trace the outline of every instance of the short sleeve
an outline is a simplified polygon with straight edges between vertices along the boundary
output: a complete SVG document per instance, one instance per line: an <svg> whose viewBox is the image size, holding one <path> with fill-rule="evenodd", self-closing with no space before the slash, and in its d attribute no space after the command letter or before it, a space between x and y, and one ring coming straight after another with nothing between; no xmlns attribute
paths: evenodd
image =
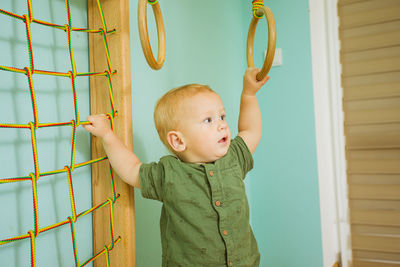
<svg viewBox="0 0 400 267"><path fill-rule="evenodd" d="M140 184L142 195L145 198L163 201L163 183L165 174L164 167L162 163L157 163L153 162L153 163L142 164L140 168L139 173Z"/></svg>
<svg viewBox="0 0 400 267"><path fill-rule="evenodd" d="M251 153L248 147L244 141L240 136L237 136L232 140L231 144L231 148L234 153L235 153L242 171L243 177L244 178L247 173L253 168L253 158Z"/></svg>

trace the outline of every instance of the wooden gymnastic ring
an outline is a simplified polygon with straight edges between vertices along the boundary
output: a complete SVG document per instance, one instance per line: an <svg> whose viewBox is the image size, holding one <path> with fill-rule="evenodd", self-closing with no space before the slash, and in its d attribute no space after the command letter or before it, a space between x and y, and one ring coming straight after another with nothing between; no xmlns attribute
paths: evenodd
<svg viewBox="0 0 400 267"><path fill-rule="evenodd" d="M165 60L166 51L165 38L165 33L163 20L160 7L158 2L152 6L152 7L156 22L158 39L158 55L157 62L154 58L150 43L148 34L147 19L147 0L138 0L138 25L141 44L145 57L150 67L156 70L160 69L163 65Z"/></svg>
<svg viewBox="0 0 400 267"><path fill-rule="evenodd" d="M276 25L273 13L268 7L262 5L256 12L257 15L260 16L264 13L267 21L268 27L268 45L267 54L262 68L260 72L256 76L258 81L259 81L265 78L271 68L274 57L276 44ZM257 25L259 19L253 16L249 29L247 39L247 63L248 67L255 67L254 61L253 50L254 42L254 38Z"/></svg>

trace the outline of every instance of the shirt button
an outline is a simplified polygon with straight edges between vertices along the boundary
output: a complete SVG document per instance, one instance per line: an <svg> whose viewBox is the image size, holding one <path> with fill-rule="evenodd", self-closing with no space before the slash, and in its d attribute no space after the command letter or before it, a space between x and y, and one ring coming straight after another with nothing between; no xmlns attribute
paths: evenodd
<svg viewBox="0 0 400 267"><path fill-rule="evenodd" d="M224 230L223 233L226 237L228 234L227 230Z"/></svg>
<svg viewBox="0 0 400 267"><path fill-rule="evenodd" d="M209 171L209 175L212 176L213 176L214 172L213 171Z"/></svg>
<svg viewBox="0 0 400 267"><path fill-rule="evenodd" d="M219 201L217 201L216 200L215 205L219 207L221 204L221 202Z"/></svg>

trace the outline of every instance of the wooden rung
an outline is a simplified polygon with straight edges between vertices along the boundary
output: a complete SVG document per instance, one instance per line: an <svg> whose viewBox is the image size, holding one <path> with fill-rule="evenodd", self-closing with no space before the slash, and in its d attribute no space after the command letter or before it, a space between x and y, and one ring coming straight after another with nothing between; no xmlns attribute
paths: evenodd
<svg viewBox="0 0 400 267"><path fill-rule="evenodd" d="M346 94L346 92L347 88L352 87L366 87L372 85L377 85L389 83L396 83L400 82L400 72L391 72L387 73L383 73L373 74L366 76L361 76L343 77L342 80L342 86L346 88L344 90Z"/></svg>
<svg viewBox="0 0 400 267"><path fill-rule="evenodd" d="M339 11L339 15L342 16L350 16L352 15L379 9L391 7L396 6L398 6L398 0L384 0L386 1L378 0L372 0L364 1L366 0L362 1L358 1L360 2L355 1L350 6L349 4L345 5L340 5Z"/></svg>
<svg viewBox="0 0 400 267"><path fill-rule="evenodd" d="M392 98L372 99L362 100L348 101L344 102L343 107L345 114L345 121L346 125L357 124L369 124L396 123L400 123L400 97L398 98Z"/></svg>
<svg viewBox="0 0 400 267"><path fill-rule="evenodd" d="M391 58L396 57L400 57L400 46L396 46L392 47L387 47L370 50L355 52L343 53L341 57L342 61L342 62L345 66L348 63L362 62L380 59Z"/></svg>
<svg viewBox="0 0 400 267"><path fill-rule="evenodd" d="M352 248L355 249L361 250L378 251L383 252L400 253L400 238L398 237L379 236L365 235L352 235Z"/></svg>
<svg viewBox="0 0 400 267"><path fill-rule="evenodd" d="M365 199L386 200L400 200L400 185L372 185L349 184L349 195L350 199Z"/></svg>
<svg viewBox="0 0 400 267"><path fill-rule="evenodd" d="M365 2L365 0L339 0L338 2L338 6L342 6L356 3Z"/></svg>
<svg viewBox="0 0 400 267"><path fill-rule="evenodd" d="M343 53L373 49L384 47L388 47L393 46L400 45L400 29L395 31L388 32L373 34L375 35L365 35L357 37L347 38L341 38L341 52Z"/></svg>
<svg viewBox="0 0 400 267"><path fill-rule="evenodd" d="M392 160L388 159L389 160L353 160L349 162L348 163L348 173L351 174L399 174L400 172L400 161L398 158L397 160L393 159Z"/></svg>
<svg viewBox="0 0 400 267"><path fill-rule="evenodd" d="M339 32L340 38L341 40L345 39L349 39L358 37L367 36L373 36L377 34L381 34L387 32L392 32L400 30L400 20L396 20L378 24L367 25L362 27L353 28L342 30Z"/></svg>
<svg viewBox="0 0 400 267"><path fill-rule="evenodd" d="M352 159L361 160L400 160L400 149L394 149L392 150L378 150L358 151L347 151L347 156Z"/></svg>
<svg viewBox="0 0 400 267"><path fill-rule="evenodd" d="M389 124L367 125L357 125L355 126L349 125L345 127L346 141L346 147L349 149L368 149L387 148L391 148L396 147L400 148L400 123L395 124Z"/></svg>
<svg viewBox="0 0 400 267"><path fill-rule="evenodd" d="M379 252L369 251L357 250L353 250L353 257L356 259L372 260L387 261L400 261L400 254L396 253Z"/></svg>
<svg viewBox="0 0 400 267"><path fill-rule="evenodd" d="M379 174L371 174L367 175L365 174L361 174L357 175L356 174L352 175L348 175L348 183L351 184L382 184L380 185L387 184L396 184L400 185L400 174L389 175Z"/></svg>
<svg viewBox="0 0 400 267"><path fill-rule="evenodd" d="M350 213L350 220L351 224L377 225L384 226L393 226L400 227L400 211L376 210L352 210ZM399 243L400 241L400 237L398 237Z"/></svg>
<svg viewBox="0 0 400 267"><path fill-rule="evenodd" d="M364 235L371 235L400 236L400 227L392 226L371 225L366 225L354 224L350 227L352 227L352 232L353 234Z"/></svg>
<svg viewBox="0 0 400 267"><path fill-rule="evenodd" d="M342 72L343 77L361 75L366 75L378 73L389 72L400 71L400 57L394 57L393 54L390 58L388 55L388 57L370 60L362 60L354 62L349 62L343 65Z"/></svg>
<svg viewBox="0 0 400 267"><path fill-rule="evenodd" d="M396 123L400 123L400 106L399 108L385 109L360 110L354 111L347 110L345 113L345 125L352 125L375 124L381 124Z"/></svg>
<svg viewBox="0 0 400 267"><path fill-rule="evenodd" d="M381 23L400 19L400 5L389 1L389 5L384 5L381 3L386 1L380 1L378 2L374 2L376 6L372 7L368 10L363 10L363 12L359 12L347 15L342 15L342 13L346 13L345 9L341 7L340 15L341 13L339 24L339 28L342 29L358 27L373 24Z"/></svg>
<svg viewBox="0 0 400 267"><path fill-rule="evenodd" d="M353 267L398 267L399 265L399 264L395 262L381 261L374 260L358 259L355 258L353 261Z"/></svg>
<svg viewBox="0 0 400 267"><path fill-rule="evenodd" d="M360 100L371 99L385 98L396 97L400 97L400 82L395 82L391 83L389 82L387 83L382 83L365 85L359 86L347 87L344 93L344 101ZM399 75L400 77L400 72Z"/></svg>

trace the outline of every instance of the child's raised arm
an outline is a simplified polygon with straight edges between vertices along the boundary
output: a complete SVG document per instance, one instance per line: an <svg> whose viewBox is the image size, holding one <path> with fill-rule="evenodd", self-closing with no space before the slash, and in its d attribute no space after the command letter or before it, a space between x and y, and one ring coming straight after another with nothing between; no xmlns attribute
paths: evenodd
<svg viewBox="0 0 400 267"><path fill-rule="evenodd" d="M141 162L135 154L125 146L112 130L110 126L109 119L103 114L99 115L93 115L88 117L87 120L92 124L88 125L82 125L85 129L94 135L102 139L102 143L109 160L112 167L123 181L135 187L140 188L139 175L139 170Z"/></svg>
<svg viewBox="0 0 400 267"><path fill-rule="evenodd" d="M255 150L261 138L262 132L262 121L261 114L256 94L261 87L268 81L269 77L270 76L266 76L263 80L259 81L256 80L256 75L261 70L254 68L248 68L245 73L243 79L243 89L241 97L240 111L239 116L238 131L239 131L238 135L241 136L244 141L252 154Z"/></svg>

